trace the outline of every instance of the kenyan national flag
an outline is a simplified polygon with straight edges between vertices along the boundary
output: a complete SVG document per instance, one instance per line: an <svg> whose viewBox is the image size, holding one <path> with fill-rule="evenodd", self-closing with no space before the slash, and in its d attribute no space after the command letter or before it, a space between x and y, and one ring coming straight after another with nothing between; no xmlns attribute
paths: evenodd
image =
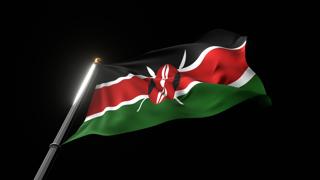
<svg viewBox="0 0 320 180"><path fill-rule="evenodd" d="M129 62L116 64L100 65L96 81L97 82L87 114L83 124L79 129L68 141L70 141L89 134L96 134L109 136L137 130L154 126L173 119L196 118L212 116L250 98L262 95L266 95L262 82L246 62L245 55L246 38L233 33L220 30L216 30L209 33L195 43L185 44L153 51L146 54Z"/></svg>

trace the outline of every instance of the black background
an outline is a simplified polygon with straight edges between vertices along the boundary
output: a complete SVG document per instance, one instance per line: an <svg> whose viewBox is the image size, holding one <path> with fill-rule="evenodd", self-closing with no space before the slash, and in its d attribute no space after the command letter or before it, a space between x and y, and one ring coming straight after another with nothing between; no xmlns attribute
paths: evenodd
<svg viewBox="0 0 320 180"><path fill-rule="evenodd" d="M52 142L70 107L78 88L94 57L100 56L106 63L123 61L151 50L194 41L205 33L216 28L221 28L248 36L247 51L247 61L251 68L260 76L271 99L276 105L274 81L275 72L274 63L280 59L275 58L277 44L282 43L284 30L276 24L287 19L286 14L280 16L280 7L266 3L221 2L217 1L205 2L175 2L167 3L156 1L136 3L121 2L117 3L108 1L103 3L81 2L58 4L53 3L40 4L36 3L23 5L17 14L16 33L20 43L16 46L20 53L13 54L19 59L16 63L16 76L19 83L15 84L16 93L23 94L15 97L15 105L19 112L15 114L23 128L22 140L28 148L24 150L21 176L25 179L33 178L48 150L48 145ZM174 174L182 178L191 175L215 177L222 170L237 173L252 175L252 171L269 176L282 170L280 121L274 117L274 106L261 108L259 102L253 100L244 103L213 117L198 119L176 120L151 128L131 133L110 137L88 136L61 147L47 175L47 179L112 179L117 179L127 176L131 178L141 178L170 177ZM70 128L69 135L79 127L85 113L81 111ZM275 38L278 43L274 43Z"/></svg>

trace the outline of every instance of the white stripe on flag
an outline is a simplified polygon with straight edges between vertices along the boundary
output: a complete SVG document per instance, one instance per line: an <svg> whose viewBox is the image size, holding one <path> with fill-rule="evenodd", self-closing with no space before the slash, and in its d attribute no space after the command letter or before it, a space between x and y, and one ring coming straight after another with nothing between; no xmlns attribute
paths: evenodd
<svg viewBox="0 0 320 180"><path fill-rule="evenodd" d="M131 79L133 77L137 77L143 79L147 78L146 76L140 75L135 75L130 73L126 76L117 78L116 80L111 81L97 85L96 84L96 89L102 88L104 87L113 85L118 83L122 81L123 80Z"/></svg>
<svg viewBox="0 0 320 180"><path fill-rule="evenodd" d="M240 87L247 83L248 81L252 79L252 78L255 74L255 73L249 66L242 75L235 81L227 85L239 88Z"/></svg>
<svg viewBox="0 0 320 180"><path fill-rule="evenodd" d="M208 53L215 49L220 48L230 50L236 50L240 49L245 46L246 42L246 40L243 44L238 47L234 48L227 48L219 46L212 46L207 48L203 51L202 52L198 58L190 65L184 68L180 69L177 70L180 72L185 72L190 71L198 67L202 62Z"/></svg>
<svg viewBox="0 0 320 180"><path fill-rule="evenodd" d="M134 104L135 103L141 100L142 99L148 98L148 95L140 95L128 101L124 101L115 106L110 107L106 107L103 111L100 112L86 117L87 118L83 121L88 121L92 119L103 115L108 111L116 110L123 106L128 105Z"/></svg>

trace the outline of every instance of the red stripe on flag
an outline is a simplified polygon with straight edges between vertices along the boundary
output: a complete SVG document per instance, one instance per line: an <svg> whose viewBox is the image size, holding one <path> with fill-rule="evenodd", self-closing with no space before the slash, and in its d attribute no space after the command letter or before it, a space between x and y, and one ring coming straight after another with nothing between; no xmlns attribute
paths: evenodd
<svg viewBox="0 0 320 180"><path fill-rule="evenodd" d="M148 94L148 85L150 80L148 78L146 79L141 79L137 77L133 77L130 79L123 80L116 84L110 86L106 86L102 88L96 89L93 95L91 103L87 114L88 116L102 111L107 107L115 106L124 101L127 101L132 99L139 95Z"/></svg>
<svg viewBox="0 0 320 180"><path fill-rule="evenodd" d="M231 50L219 48L211 51L206 55L202 62L197 68L190 71L180 73L183 76L190 77L195 80L202 82L210 83L215 84L229 84L238 79L244 72L248 66L245 59L245 47L238 50Z"/></svg>
<svg viewBox="0 0 320 180"><path fill-rule="evenodd" d="M181 77L179 86L178 86L177 90L181 90L187 88L188 84L194 81L198 81L207 83L218 84L229 84L233 82L239 78L245 71L248 67L245 57L245 47L240 48L242 49L236 50L231 50L219 48L211 51L207 54L200 65L196 68L192 70L185 72L180 73Z"/></svg>

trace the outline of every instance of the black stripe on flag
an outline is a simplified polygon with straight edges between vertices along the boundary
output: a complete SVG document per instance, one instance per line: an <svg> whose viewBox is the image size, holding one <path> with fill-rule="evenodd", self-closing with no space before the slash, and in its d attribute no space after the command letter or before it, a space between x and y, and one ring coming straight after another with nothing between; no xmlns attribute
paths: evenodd
<svg viewBox="0 0 320 180"><path fill-rule="evenodd" d="M171 64L178 68L180 64L183 57L184 52L186 51L186 61L184 67L191 65L198 57L202 51L211 46L220 46L228 48L234 48L238 47L243 44L246 39L246 37L237 34L232 32L218 29L220 30L214 30L208 33L202 37L194 43L184 44L175 46L152 51L145 54L139 57L130 60L126 62L117 63L111 64L105 64L100 67L99 74L97 78L97 82L98 84L114 80L120 77L127 76L129 73L147 76L151 76L150 75L145 67L148 66L155 72L164 64Z"/></svg>

